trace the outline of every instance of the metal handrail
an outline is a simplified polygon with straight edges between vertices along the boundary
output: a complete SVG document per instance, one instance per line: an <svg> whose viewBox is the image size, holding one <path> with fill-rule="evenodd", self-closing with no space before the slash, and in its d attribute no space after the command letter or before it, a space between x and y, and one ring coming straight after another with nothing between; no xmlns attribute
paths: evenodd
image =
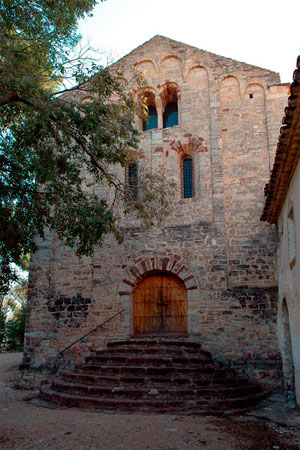
<svg viewBox="0 0 300 450"><path fill-rule="evenodd" d="M125 311L125 309L122 309L122 310L115 314L111 317L103 322L99 325L78 339L68 346L66 347L57 354L55 360L61 356L65 351L72 347L77 343L80 341L81 341L95 331L100 328L103 328L104 325L109 322L117 316L121 314L121 313Z"/></svg>

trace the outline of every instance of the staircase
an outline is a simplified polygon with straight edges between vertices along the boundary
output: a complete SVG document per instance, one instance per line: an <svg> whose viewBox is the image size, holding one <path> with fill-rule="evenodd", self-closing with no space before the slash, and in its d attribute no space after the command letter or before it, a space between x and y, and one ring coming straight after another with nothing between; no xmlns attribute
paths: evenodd
<svg viewBox="0 0 300 450"><path fill-rule="evenodd" d="M53 380L52 384L41 389L41 398L47 402L76 407L88 407L103 411L107 410L209 415L232 414L244 412L266 396L259 385L250 383L247 378L239 376L231 369L214 360L209 352L202 350L200 344L182 340L152 339L135 339L137 340L116 341L108 343L106 350L97 351L94 355L87 357L83 366L77 366L75 370L64 370Z"/></svg>

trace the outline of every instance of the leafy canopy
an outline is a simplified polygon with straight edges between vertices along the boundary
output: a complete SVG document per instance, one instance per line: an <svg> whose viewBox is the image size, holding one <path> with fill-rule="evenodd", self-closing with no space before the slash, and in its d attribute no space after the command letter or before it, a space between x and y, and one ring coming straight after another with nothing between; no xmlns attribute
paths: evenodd
<svg viewBox="0 0 300 450"><path fill-rule="evenodd" d="M87 58L85 53L74 54L79 40L76 28L79 19L90 13L95 4L96 0L2 0L0 4L0 229L0 294L7 292L9 282L16 277L11 263L18 264L25 254L35 250L34 235L43 236L46 228L54 231L71 246L76 246L77 255L90 254L94 245L101 243L105 234L112 231L118 236L115 216L112 207L103 199L98 198L87 186L87 178L99 183L106 183L121 192L121 185L106 171L110 164L125 164L128 150L137 148L138 134L133 125L134 109L135 105L131 95L126 93L123 86L114 80L108 70L98 66ZM77 101L88 96L91 101L81 103ZM73 81L73 87L65 84L66 80Z"/></svg>

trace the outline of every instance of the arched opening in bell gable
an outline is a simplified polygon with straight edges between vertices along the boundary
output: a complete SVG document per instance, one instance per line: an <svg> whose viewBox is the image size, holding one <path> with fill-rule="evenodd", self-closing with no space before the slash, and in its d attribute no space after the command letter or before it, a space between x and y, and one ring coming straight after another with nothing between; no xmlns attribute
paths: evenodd
<svg viewBox="0 0 300 450"><path fill-rule="evenodd" d="M149 91L148 91L143 94L143 96L142 100L147 110L145 116L144 118L143 116L143 131L147 131L149 130L158 128L158 116L156 107L155 102L155 97L153 92Z"/></svg>
<svg viewBox="0 0 300 450"><path fill-rule="evenodd" d="M174 85L166 85L163 90L161 94L163 109L163 128L169 128L175 126L179 124L178 101L178 88Z"/></svg>

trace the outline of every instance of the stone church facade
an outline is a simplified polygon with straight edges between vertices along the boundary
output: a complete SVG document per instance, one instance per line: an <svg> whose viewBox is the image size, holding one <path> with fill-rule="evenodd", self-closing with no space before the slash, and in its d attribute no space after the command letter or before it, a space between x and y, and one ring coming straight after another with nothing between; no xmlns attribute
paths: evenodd
<svg viewBox="0 0 300 450"><path fill-rule="evenodd" d="M264 199L264 186L268 180L275 152L280 125L290 86L281 84L277 73L226 58L156 35L116 63L111 70L119 69L125 79L131 79L133 70L145 73L146 86L135 93L146 97L149 109L149 120L146 124L137 116L136 125L141 131L139 150L133 154L130 168L113 167L114 173L124 180L131 176L137 177L145 170L155 173L163 168L168 180L176 183L173 212L165 221L164 226L143 230L133 214L120 219L125 242L118 244L112 236L107 236L103 246L95 249L92 257L79 259L54 235L48 233L31 260L30 280L23 369L23 377L30 382L40 383L56 360L57 353L83 335L121 311L119 315L68 351L68 362L79 361L96 348L103 348L110 340L149 336L182 336L191 341L199 342L218 359L225 361L252 378L268 384L279 384L281 377L281 361L276 326L277 304L278 299L274 265L274 229L260 221ZM94 192L109 199L111 193L101 185L91 185Z"/></svg>

